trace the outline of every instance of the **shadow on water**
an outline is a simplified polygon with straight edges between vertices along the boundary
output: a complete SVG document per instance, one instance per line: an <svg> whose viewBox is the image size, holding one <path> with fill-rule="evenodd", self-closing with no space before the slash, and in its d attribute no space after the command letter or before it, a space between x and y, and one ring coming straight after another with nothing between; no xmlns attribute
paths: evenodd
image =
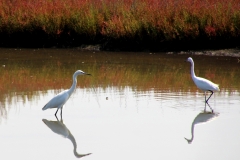
<svg viewBox="0 0 240 160"><path fill-rule="evenodd" d="M195 125L203 124L213 120L217 118L219 115L219 113L210 112L206 112L204 109L204 111L198 114L194 119L191 126L191 137L190 139L186 138L185 138L190 145L194 139L194 133Z"/></svg>
<svg viewBox="0 0 240 160"><path fill-rule="evenodd" d="M74 149L73 148L74 155L78 158L82 158L82 157L90 155L92 153L85 154L81 154L77 153L77 145L76 141L74 137L66 126L63 122L62 118L61 118L60 122L56 116L57 121L51 121L44 119L41 120L55 133L62 136L63 137L68 139L72 142Z"/></svg>

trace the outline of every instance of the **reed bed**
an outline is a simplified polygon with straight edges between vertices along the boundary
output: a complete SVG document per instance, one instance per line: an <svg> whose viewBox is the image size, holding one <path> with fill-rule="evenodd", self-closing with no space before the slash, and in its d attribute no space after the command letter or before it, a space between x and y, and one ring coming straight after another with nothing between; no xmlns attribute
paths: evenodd
<svg viewBox="0 0 240 160"><path fill-rule="evenodd" d="M45 42L49 39L54 40L61 38L66 38L66 41L75 41L83 43L91 42L106 44L113 40L127 41L147 42L169 42L181 40L195 40L202 39L206 40L225 39L230 39L239 38L240 32L240 0L149 0L10 0L0 0L0 33L5 38L10 35L21 36L26 34L34 39L41 37Z"/></svg>

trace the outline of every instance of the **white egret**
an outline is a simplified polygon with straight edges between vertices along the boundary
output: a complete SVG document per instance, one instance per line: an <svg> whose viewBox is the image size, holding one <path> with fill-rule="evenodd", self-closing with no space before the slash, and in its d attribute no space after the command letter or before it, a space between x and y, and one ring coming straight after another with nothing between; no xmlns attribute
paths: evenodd
<svg viewBox="0 0 240 160"><path fill-rule="evenodd" d="M43 110L45 110L51 108L57 108L57 112L56 110L55 117L57 113L58 111L60 107L61 109L61 117L62 115L62 108L63 106L67 101L75 89L76 88L77 80L77 76L80 75L92 75L87 73L86 73L80 70L77 70L73 75L73 82L71 88L67 90L65 90L58 94L49 101L42 109Z"/></svg>
<svg viewBox="0 0 240 160"><path fill-rule="evenodd" d="M208 103L208 101L211 97L215 91L220 91L218 84L216 84L206 79L199 77L196 76L194 70L194 62L192 58L190 56L186 61L191 63L191 75L192 79L197 87L201 90L204 91L205 97L205 103ZM206 99L206 92L209 91L211 92L211 95L209 96L207 100Z"/></svg>

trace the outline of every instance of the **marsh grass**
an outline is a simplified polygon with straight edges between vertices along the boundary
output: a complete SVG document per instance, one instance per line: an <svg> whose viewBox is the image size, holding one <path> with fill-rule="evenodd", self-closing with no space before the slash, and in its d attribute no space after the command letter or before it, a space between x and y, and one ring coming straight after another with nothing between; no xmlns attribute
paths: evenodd
<svg viewBox="0 0 240 160"><path fill-rule="evenodd" d="M20 36L25 34L34 39L39 38L37 42L41 41L55 41L60 38L66 39L69 43L86 43L88 42L109 43L115 40L135 42L142 44L141 42L155 43L183 40L194 40L203 39L207 40L226 39L238 38L240 33L239 31L240 17L240 0L174 0L82 0L75 1L73 0L41 0L37 1L27 0L16 0L12 1L6 0L0 0L0 35L6 35L1 37L7 39L9 35L15 36Z"/></svg>

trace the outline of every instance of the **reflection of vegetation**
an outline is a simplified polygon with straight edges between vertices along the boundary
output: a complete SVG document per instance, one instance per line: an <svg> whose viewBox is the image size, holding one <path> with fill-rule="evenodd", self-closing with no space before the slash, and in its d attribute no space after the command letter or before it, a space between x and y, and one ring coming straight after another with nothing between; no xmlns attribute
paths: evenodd
<svg viewBox="0 0 240 160"><path fill-rule="evenodd" d="M0 121L1 123L1 118L5 118L7 115L7 111L5 106L4 105L0 105Z"/></svg>
<svg viewBox="0 0 240 160"><path fill-rule="evenodd" d="M34 96L38 96L40 90L42 95L48 90L54 90L57 92L61 89L66 89L70 87L72 83L72 74L78 69L91 73L93 77L79 77L77 87L101 87L105 89L110 86L122 88L128 85L136 91L146 92L154 90L154 92L175 92L190 91L195 92L198 90L192 81L190 74L190 65L184 62L188 56L182 55L177 56L173 55L152 54L142 53L121 53L99 52L95 53L89 52L85 53L78 50L51 50L17 50L1 49L0 52L5 54L0 54L0 84L0 102L6 103L11 103L11 97L16 96L16 92L23 99L31 100ZM207 78L221 85L219 89L228 91L229 93L239 91L240 82L239 65L234 58L194 56L196 67L195 71L197 75ZM0 116L4 116L5 112L4 107L0 107ZM9 101L6 102L6 96Z"/></svg>
<svg viewBox="0 0 240 160"><path fill-rule="evenodd" d="M65 54L56 53L52 52L48 55L43 55L39 53L31 57L31 52L28 51L23 53L20 57L0 62L6 66L4 67L0 67L1 82L0 93L2 95L12 92L26 92L30 93L34 91L45 91L50 89L54 89L56 90L69 88L72 82L72 75L77 69L81 69L93 75L91 78L82 77L78 79L78 86L83 87L89 87L96 86L100 87L115 86L119 87L126 86L131 86L139 90L146 91L153 88L159 90L183 91L190 90L194 91L197 89L192 82L190 75L190 66L184 62L186 55L182 58L167 57L162 55L158 55L138 54L136 57L133 53L125 54L100 53L94 53L80 54L75 51L77 50L62 50ZM220 88L238 88L239 84L239 67L231 62L223 62L224 58L220 59L218 63L224 64L226 66L221 66L213 63L205 58L204 63L202 59L196 60L196 74L207 78L215 82L220 84ZM6 59L3 55L2 59ZM28 60L26 60L26 56L28 56Z"/></svg>

